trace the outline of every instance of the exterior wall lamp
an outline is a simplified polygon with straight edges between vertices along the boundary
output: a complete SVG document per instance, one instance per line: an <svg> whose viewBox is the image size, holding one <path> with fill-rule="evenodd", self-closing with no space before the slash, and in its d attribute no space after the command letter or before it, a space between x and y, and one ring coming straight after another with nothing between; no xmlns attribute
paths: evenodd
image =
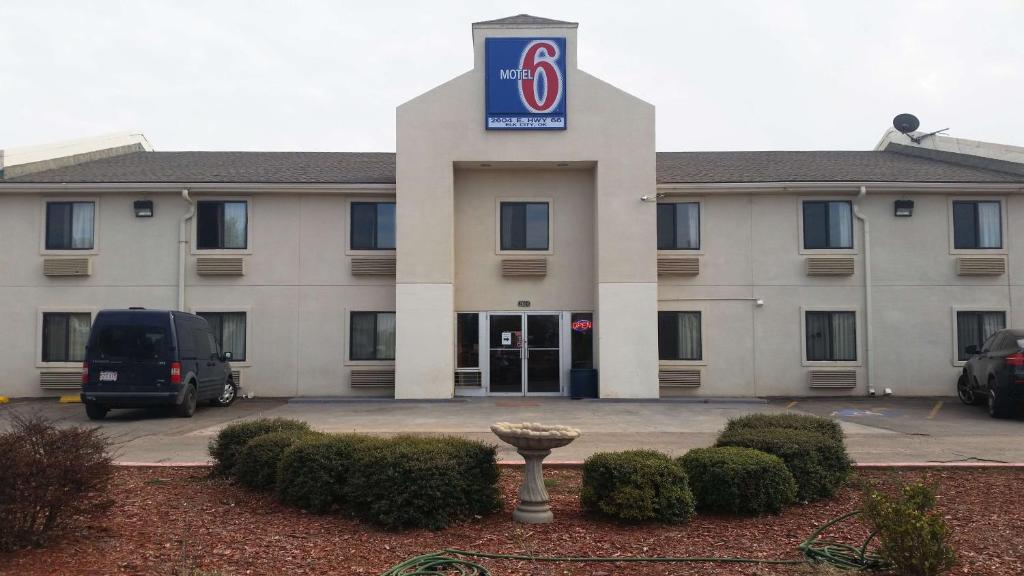
<svg viewBox="0 0 1024 576"><path fill-rule="evenodd" d="M133 205L134 213L137 218L151 218L154 214L153 201L149 200L136 200Z"/></svg>
<svg viewBox="0 0 1024 576"><path fill-rule="evenodd" d="M894 213L895 217L911 217L913 213L914 201L910 200L895 200Z"/></svg>

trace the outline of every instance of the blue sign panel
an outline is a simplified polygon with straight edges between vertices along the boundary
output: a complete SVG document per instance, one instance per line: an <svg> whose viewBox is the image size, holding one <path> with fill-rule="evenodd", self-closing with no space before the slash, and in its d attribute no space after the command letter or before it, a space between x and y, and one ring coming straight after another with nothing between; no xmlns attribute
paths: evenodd
<svg viewBox="0 0 1024 576"><path fill-rule="evenodd" d="M531 130L561 130L566 128L566 87L565 38L486 38L485 43L486 129Z"/></svg>

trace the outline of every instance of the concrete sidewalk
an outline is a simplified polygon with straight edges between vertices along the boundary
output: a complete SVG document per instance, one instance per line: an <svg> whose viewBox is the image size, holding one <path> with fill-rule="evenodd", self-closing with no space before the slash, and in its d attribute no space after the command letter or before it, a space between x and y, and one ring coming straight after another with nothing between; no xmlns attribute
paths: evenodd
<svg viewBox="0 0 1024 576"><path fill-rule="evenodd" d="M240 400L228 409L201 408L192 419L180 419L134 410L113 411L100 425L116 444L118 462L205 462L207 442L225 425L246 418L280 416L308 421L315 429L334 432L357 432L387 435L399 433L455 434L499 444L499 458L510 461L522 461L511 448L498 442L488 429L496 421L532 421L576 426L584 432L581 438L552 455L551 461L580 461L596 451L650 448L680 455L691 448L711 445L728 419L748 413L793 411L836 417L846 431L848 449L857 462L941 462L970 461L1024 462L1024 420L991 420L982 408L963 406L951 398L929 399L814 399L759 401L576 401L560 398L476 398L437 402L332 400L328 401L258 399ZM0 406L0 427L5 426L9 410L38 411L69 424L90 425L80 404L62 405L53 400L30 400Z"/></svg>

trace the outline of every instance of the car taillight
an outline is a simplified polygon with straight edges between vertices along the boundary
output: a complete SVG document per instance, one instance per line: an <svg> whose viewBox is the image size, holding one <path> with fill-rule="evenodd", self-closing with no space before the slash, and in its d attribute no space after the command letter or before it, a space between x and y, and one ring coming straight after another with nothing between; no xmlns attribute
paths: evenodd
<svg viewBox="0 0 1024 576"><path fill-rule="evenodd" d="M1019 352L1006 356L1004 361L1006 366L1024 366L1024 352Z"/></svg>
<svg viewBox="0 0 1024 576"><path fill-rule="evenodd" d="M181 384L181 364L178 362L172 362L170 366L170 384Z"/></svg>
<svg viewBox="0 0 1024 576"><path fill-rule="evenodd" d="M81 374L81 381L83 384L87 384L89 379L89 366L88 362L83 362Z"/></svg>

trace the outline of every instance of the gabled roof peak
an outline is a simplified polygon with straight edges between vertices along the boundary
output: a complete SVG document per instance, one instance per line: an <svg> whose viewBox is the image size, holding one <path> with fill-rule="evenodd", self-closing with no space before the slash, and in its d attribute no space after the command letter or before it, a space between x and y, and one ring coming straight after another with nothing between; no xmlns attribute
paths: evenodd
<svg viewBox="0 0 1024 576"><path fill-rule="evenodd" d="M475 22L472 27L477 28L508 27L517 28L542 28L546 27L577 28L579 23L551 19L525 14L518 14L518 15L487 21Z"/></svg>

